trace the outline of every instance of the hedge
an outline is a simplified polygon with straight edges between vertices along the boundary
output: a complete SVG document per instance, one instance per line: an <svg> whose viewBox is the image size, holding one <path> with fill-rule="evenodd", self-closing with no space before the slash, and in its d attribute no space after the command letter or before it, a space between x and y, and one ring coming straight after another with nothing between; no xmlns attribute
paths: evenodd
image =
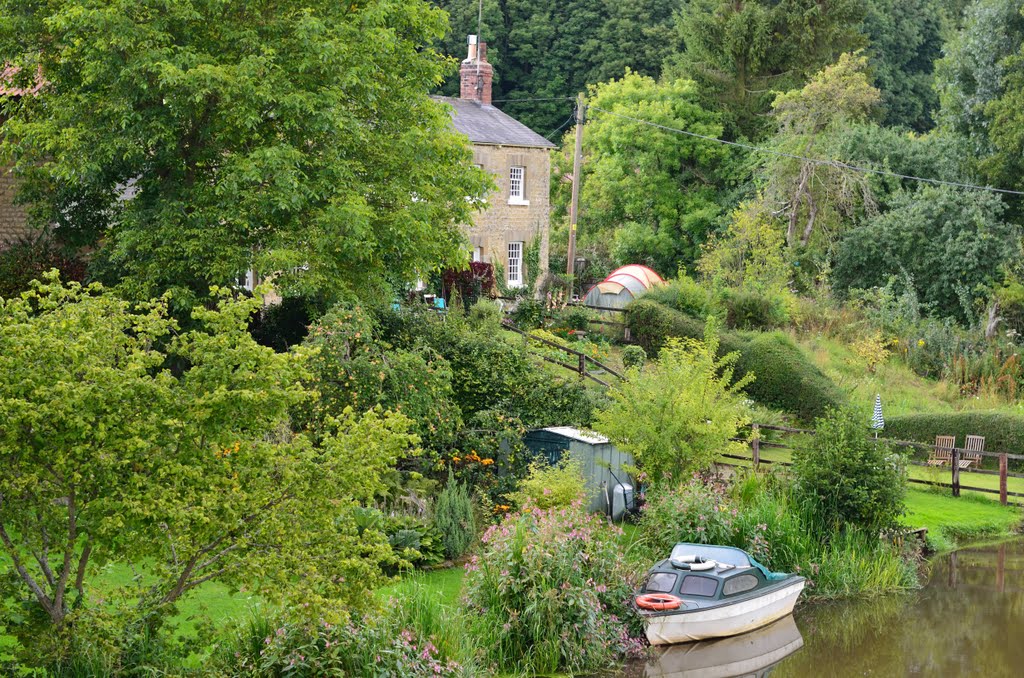
<svg viewBox="0 0 1024 678"><path fill-rule="evenodd" d="M810 422L825 415L829 409L841 407L846 401L845 396L825 374L811 363L795 343L786 335L777 332L754 335L741 350L736 370L742 374L753 373L756 379L747 387L746 392L757 402L795 415L804 422Z"/></svg>
<svg viewBox="0 0 1024 678"><path fill-rule="evenodd" d="M985 436L985 450L995 452L1005 452L1015 454L1024 454L1024 417L997 412L974 411L931 414L920 414L886 418L884 434L887 438L934 444L936 435L956 435L957 446L964 447L967 434Z"/></svg>
<svg viewBox="0 0 1024 678"><path fill-rule="evenodd" d="M764 334L754 333L743 334L725 331L720 334L721 353L740 352L736 373L737 379L752 371L756 380L747 387L746 392L755 400L763 405L785 411L808 423L825 414L829 407L840 407L845 401L844 395L817 367L813 365L787 336L779 333ZM653 357L669 337L702 339L704 334L704 322L648 299L641 299L630 305L627 321L633 338Z"/></svg>

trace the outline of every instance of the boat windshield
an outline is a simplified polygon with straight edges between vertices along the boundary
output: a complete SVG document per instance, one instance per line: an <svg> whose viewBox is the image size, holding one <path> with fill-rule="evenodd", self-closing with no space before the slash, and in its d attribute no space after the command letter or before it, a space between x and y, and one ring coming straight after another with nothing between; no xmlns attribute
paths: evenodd
<svg viewBox="0 0 1024 678"><path fill-rule="evenodd" d="M746 553L738 549L728 547L681 543L673 547L670 558L674 558L687 555L693 555L701 557L707 560L713 560L719 563L731 565L738 567L750 567L752 563Z"/></svg>

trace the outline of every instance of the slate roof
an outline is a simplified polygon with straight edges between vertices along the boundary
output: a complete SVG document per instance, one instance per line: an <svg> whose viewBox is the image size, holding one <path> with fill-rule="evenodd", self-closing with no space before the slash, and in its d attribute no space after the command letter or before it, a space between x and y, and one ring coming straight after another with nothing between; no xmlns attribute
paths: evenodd
<svg viewBox="0 0 1024 678"><path fill-rule="evenodd" d="M467 136L471 142L477 144L514 146L537 148L557 148L554 144L513 118L491 105L485 105L473 100L435 96L434 99L452 106L453 123L456 129Z"/></svg>

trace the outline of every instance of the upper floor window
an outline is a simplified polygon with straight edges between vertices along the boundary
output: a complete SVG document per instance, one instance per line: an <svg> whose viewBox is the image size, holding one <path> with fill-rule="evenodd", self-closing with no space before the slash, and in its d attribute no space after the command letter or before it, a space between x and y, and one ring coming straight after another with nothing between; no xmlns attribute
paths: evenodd
<svg viewBox="0 0 1024 678"><path fill-rule="evenodd" d="M530 203L526 200L525 179L525 167L521 166L513 166L510 168L509 181L509 204L518 204L527 205Z"/></svg>

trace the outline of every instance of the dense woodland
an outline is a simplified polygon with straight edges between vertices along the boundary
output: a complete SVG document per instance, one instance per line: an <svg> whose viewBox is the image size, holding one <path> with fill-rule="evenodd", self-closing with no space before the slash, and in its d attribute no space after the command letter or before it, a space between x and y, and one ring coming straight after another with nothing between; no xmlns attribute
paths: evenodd
<svg viewBox="0 0 1024 678"><path fill-rule="evenodd" d="M894 284L898 291L912 291L926 314L972 324L988 313L1022 330L1020 232L1022 197L862 172L830 161L934 180L1016 190L1024 188L1019 165L1024 139L1020 117L1024 4L1016 0L910 0L802 0L734 2L726 0L647 0L629 3L581 0L553 5L526 0L484 0L481 30L496 70L495 98L503 109L544 134L571 135L572 96L581 91L588 97L580 240L588 278L596 278L615 265L642 261L670 278L680 269L694 274L710 242L742 244L754 222L785 236L783 256L793 268L791 286L802 293L830 290L842 300L856 290ZM442 45L447 55L463 58L465 34L478 32L477 5L466 2L440 2L451 16L452 31ZM553 183L557 233L568 207L571 143L565 143ZM740 147L717 144L644 125L640 120L744 144ZM564 232L553 238L555 257L564 257ZM451 77L443 91L455 91Z"/></svg>

